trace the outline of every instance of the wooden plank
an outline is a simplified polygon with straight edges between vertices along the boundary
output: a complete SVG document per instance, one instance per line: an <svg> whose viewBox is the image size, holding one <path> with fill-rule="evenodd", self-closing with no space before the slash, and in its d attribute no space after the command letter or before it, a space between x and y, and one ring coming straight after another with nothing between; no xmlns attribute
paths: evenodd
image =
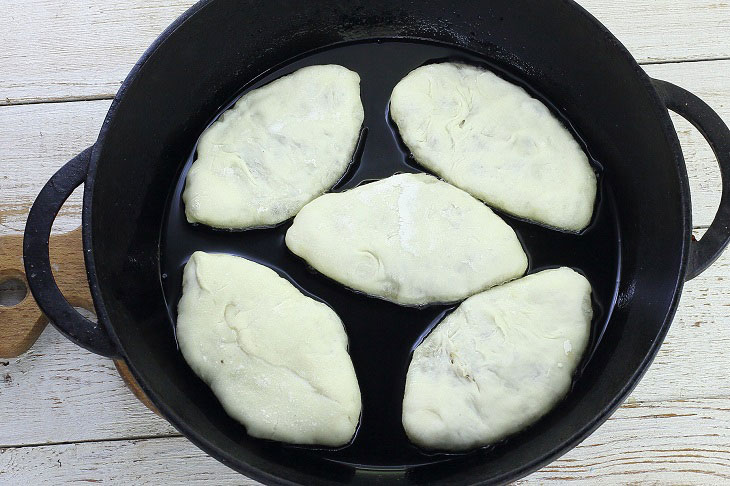
<svg viewBox="0 0 730 486"><path fill-rule="evenodd" d="M4 292L0 291L0 359L19 356L27 351L35 342L47 324L47 320L33 298L29 295L23 262L23 235L0 235L0 282L13 279L26 290L25 298L17 303L13 302L8 305L2 300ZM81 227L67 233L53 235L50 239L50 255L53 272L61 292L72 305L88 309L94 308L87 281L83 250Z"/></svg>
<svg viewBox="0 0 730 486"><path fill-rule="evenodd" d="M111 101L97 101L0 107L0 195L0 235L22 233L29 207L45 182L66 162L95 141ZM63 232L74 230L80 223L82 190L78 189L69 199L56 220L55 230Z"/></svg>
<svg viewBox="0 0 730 486"><path fill-rule="evenodd" d="M42 185L62 164L94 141L110 103L106 101L94 101L0 107L0 158L2 162L0 174L0 235L22 231L27 210ZM692 190L694 223L699 227L707 226L712 221L719 201L719 170L709 147L698 132L682 119L674 117L678 126L680 140L684 148ZM730 123L730 61L716 61L646 66L650 75L674 82L694 91L719 112L726 122ZM70 198L55 227L60 231L69 231L78 225L77 214L80 210L81 190Z"/></svg>
<svg viewBox="0 0 730 486"><path fill-rule="evenodd" d="M4 0L3 14L0 18L0 74L0 103L10 104L54 100L107 97L113 96L131 68L144 51L169 24L195 2L191 0L116 0L112 2L100 2L93 0L62 2L55 0Z"/></svg>
<svg viewBox="0 0 730 486"><path fill-rule="evenodd" d="M58 445L9 449L0 449L0 483L10 485L22 485L96 483L124 485L234 485L249 486L259 484L240 475L209 457L183 438L131 440Z"/></svg>
<svg viewBox="0 0 730 486"><path fill-rule="evenodd" d="M559 460L516 484L520 485L573 483L591 485L600 480L602 484L661 484L674 483L703 485L726 484L730 481L730 451L727 446L730 435L730 409L727 401L710 399L699 401L686 400L677 402L638 403L622 408L612 419L581 445ZM64 484L80 482L101 482L115 484L188 484L202 485L256 484L213 460L183 438L154 438L0 449L0 481L4 484Z"/></svg>
<svg viewBox="0 0 730 486"><path fill-rule="evenodd" d="M643 63L671 62L704 59L730 58L730 38L727 34L730 29L730 2L723 0L621 0L617 1L595 0L576 0L607 27L628 49L637 60Z"/></svg>
<svg viewBox="0 0 730 486"><path fill-rule="evenodd" d="M124 437L143 437L163 435L177 435L176 431L166 422L147 409L127 388L111 361L83 350L61 336L55 329L49 325L29 352L17 358L0 361L0 424L0 446L95 440ZM0 475L0 484L26 484L3 482Z"/></svg>
<svg viewBox="0 0 730 486"><path fill-rule="evenodd" d="M558 460L516 484L521 486L551 484L644 484L723 485L730 483L730 411L725 400L704 399L700 401L691 400L645 404L637 403L633 406L621 408L612 419L579 446Z"/></svg>
<svg viewBox="0 0 730 486"><path fill-rule="evenodd" d="M134 63L160 32L195 1L191 0L117 0L113 2L99 2L92 0L61 2L54 0L4 0L0 26L0 104L32 103L41 101L108 98L114 94ZM629 49L639 61L650 62L726 58L730 57L730 2L714 0L619 0L612 2L601 0L581 0L582 4L609 28Z"/></svg>

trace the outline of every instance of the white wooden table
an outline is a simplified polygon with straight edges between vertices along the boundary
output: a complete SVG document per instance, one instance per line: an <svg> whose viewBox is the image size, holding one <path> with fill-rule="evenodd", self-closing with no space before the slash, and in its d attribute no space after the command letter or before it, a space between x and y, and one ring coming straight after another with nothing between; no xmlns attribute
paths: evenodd
<svg viewBox="0 0 730 486"><path fill-rule="evenodd" d="M29 204L47 178L67 160L94 141L112 97L132 65L152 40L193 2L189 0L74 0L2 0L0 20L0 235L22 231ZM164 421L139 403L124 385L110 361L81 350L48 327L31 351L16 359L0 362L0 485L58 484L101 481L110 484L253 484L199 451ZM654 364L623 407L585 442L559 460L518 483L651 484L730 484L730 250L711 269L686 285L677 316ZM730 3L722 0L583 0L582 4L615 33L651 75L684 86L703 98L730 123ZM694 204L693 215L698 237L710 222L719 200L719 172L708 146L687 122L674 117L687 160ZM55 227L66 232L79 224L80 191L66 205Z"/></svg>

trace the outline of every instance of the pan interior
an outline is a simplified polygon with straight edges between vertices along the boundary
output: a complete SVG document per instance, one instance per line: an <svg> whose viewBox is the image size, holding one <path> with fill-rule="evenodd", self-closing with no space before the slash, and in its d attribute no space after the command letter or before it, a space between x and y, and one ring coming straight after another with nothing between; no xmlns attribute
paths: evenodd
<svg viewBox="0 0 730 486"><path fill-rule="evenodd" d="M181 293L183 266L192 253L198 250L239 255L273 268L308 295L329 304L344 322L350 341L350 352L362 392L363 408L359 430L351 444L338 450L302 447L257 440L247 436L244 427L227 417L207 386L189 371L195 392L206 397L212 421L228 427L227 436L238 436L241 442L255 442L278 455L337 462L367 469L407 469L414 466L479 457L498 456L514 443L524 441L534 428L542 428L556 416L569 410L570 395L537 424L497 445L463 454L426 453L408 442L401 424L401 407L406 373L413 349L454 305L434 305L423 308L404 307L353 292L310 269L286 248L284 237L291 220L274 227L237 232L221 231L186 223L181 196L187 172L195 156L195 140L191 140L189 158L180 161L179 175L170 188L160 242L160 276L169 312L170 334L174 333L177 303ZM510 68L460 48L428 42L396 40L378 40L337 45L307 54L266 72L231 96L231 101L217 114L211 113L210 123L243 94L304 66L323 64L340 64L358 73L361 78L361 95L365 111L364 128L359 147L349 171L333 190L342 191L371 180L384 178L396 173L425 171L410 156L388 114L388 101L393 87L410 71L426 63L453 60L484 66L512 82L522 86L551 109L583 145L599 177L599 195L592 225L580 234L565 233L520 220L496 210L516 231L529 257L529 273L556 266L570 266L585 275L593 286L594 314L591 343L580 369L591 366L590 359L609 321L617 295L621 257L621 242L617 209L613 191L600 160L594 158L580 135L580 127L573 127L557 108L541 95L538 86L530 86L510 73Z"/></svg>

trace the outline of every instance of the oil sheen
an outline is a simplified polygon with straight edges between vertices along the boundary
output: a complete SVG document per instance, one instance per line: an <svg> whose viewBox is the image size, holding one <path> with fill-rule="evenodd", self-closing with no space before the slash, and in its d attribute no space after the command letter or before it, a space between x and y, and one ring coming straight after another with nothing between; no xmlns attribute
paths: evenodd
<svg viewBox="0 0 730 486"><path fill-rule="evenodd" d="M401 409L406 373L413 349L454 306L434 305L421 308L405 307L354 292L315 272L286 248L284 238L291 220L274 227L235 232L220 231L187 223L181 197L187 172L195 157L195 141L191 141L190 158L181 161L179 176L171 190L160 241L161 280L173 328L182 287L182 269L190 255L196 250L235 254L271 267L308 295L329 305L341 317L349 336L350 352L362 393L363 409L359 429L351 445L336 450L298 447L284 444L271 444L275 447L298 449L297 453L311 454L317 458L372 468L398 469L450 460L454 455L423 452L409 442L401 424ZM591 341L581 368L590 365L590 358L609 319L616 295L620 264L620 238L616 207L611 189L601 175L603 168L582 141L579 127L575 128L535 89L486 59L454 47L417 41L384 40L335 46L307 54L264 74L237 93L232 93L231 102L217 114L211 113L211 123L244 93L305 66L338 63L360 74L365 117L361 139L349 170L333 190L342 191L366 182L387 177L396 173L425 171L410 156L388 114L389 99L393 87L410 71L426 63L442 61L459 61L483 66L525 89L548 106L563 122L582 145L599 177L599 193L592 224L580 234L560 232L495 211L517 232L529 259L529 272L557 266L569 266L587 277L593 287L594 315ZM498 454L502 443L466 454ZM580 369L575 379L580 380Z"/></svg>

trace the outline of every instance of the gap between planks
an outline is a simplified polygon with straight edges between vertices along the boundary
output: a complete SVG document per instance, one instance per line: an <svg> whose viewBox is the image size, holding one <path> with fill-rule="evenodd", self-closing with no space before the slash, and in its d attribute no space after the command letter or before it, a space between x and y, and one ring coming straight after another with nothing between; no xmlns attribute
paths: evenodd
<svg viewBox="0 0 730 486"><path fill-rule="evenodd" d="M181 438L185 436L178 433L171 433L169 434L163 434L135 436L112 437L100 439L83 439L63 441L53 441L33 443L23 444L10 444L6 445L0 444L0 453L12 449L18 449L39 447L60 446L76 444L88 444L127 441L138 441Z"/></svg>
<svg viewBox="0 0 730 486"><path fill-rule="evenodd" d="M0 18L0 42L5 49L0 50L0 94L8 100L38 100L68 96L111 95L142 53L171 22L193 4L194 0L117 0L113 2L98 2L94 0L63 2L56 0L5 0L3 14ZM596 17L623 43L637 60L648 63L730 58L730 38L726 34L730 24L730 2L715 0L579 0L580 4Z"/></svg>
<svg viewBox="0 0 730 486"><path fill-rule="evenodd" d="M25 448L0 449L0 474L11 484L29 484L85 482L110 482L114 484L138 484L143 477L146 484L257 484L220 464L182 437L168 437L157 439L125 439L92 443L76 443ZM607 428L617 429L626 428L617 422L607 424L566 455L527 478L517 481L518 485L553 483L594 484L595 479L604 478L614 484L661 479L675 481L680 477L683 484L726 484L730 476L730 451L716 443L717 439L710 424L705 424L688 434L674 435L656 421L645 429L651 441L635 435L618 441L605 439L612 433ZM686 447L686 440L691 440L697 447Z"/></svg>
<svg viewBox="0 0 730 486"><path fill-rule="evenodd" d="M681 59L675 60L665 60L649 61L645 61L637 62L641 66L669 64L693 63L698 62L706 62L721 61L730 60L730 57L709 57L707 58Z"/></svg>
<svg viewBox="0 0 730 486"><path fill-rule="evenodd" d="M84 96L82 95L75 96L71 95L63 97L35 97L12 99L0 99L0 107L27 105L34 105L62 103L108 100L112 100L116 97L116 92L109 92L101 94ZM637 63L641 66L654 66L706 62L730 61L730 57L715 57L713 58L702 58L683 60L672 60L644 61Z"/></svg>
<svg viewBox="0 0 730 486"><path fill-rule="evenodd" d="M90 101L113 100L116 94L109 93L109 94L82 96L52 97L46 98L32 98L12 100L0 100L0 107L10 106L33 105L79 102Z"/></svg>

